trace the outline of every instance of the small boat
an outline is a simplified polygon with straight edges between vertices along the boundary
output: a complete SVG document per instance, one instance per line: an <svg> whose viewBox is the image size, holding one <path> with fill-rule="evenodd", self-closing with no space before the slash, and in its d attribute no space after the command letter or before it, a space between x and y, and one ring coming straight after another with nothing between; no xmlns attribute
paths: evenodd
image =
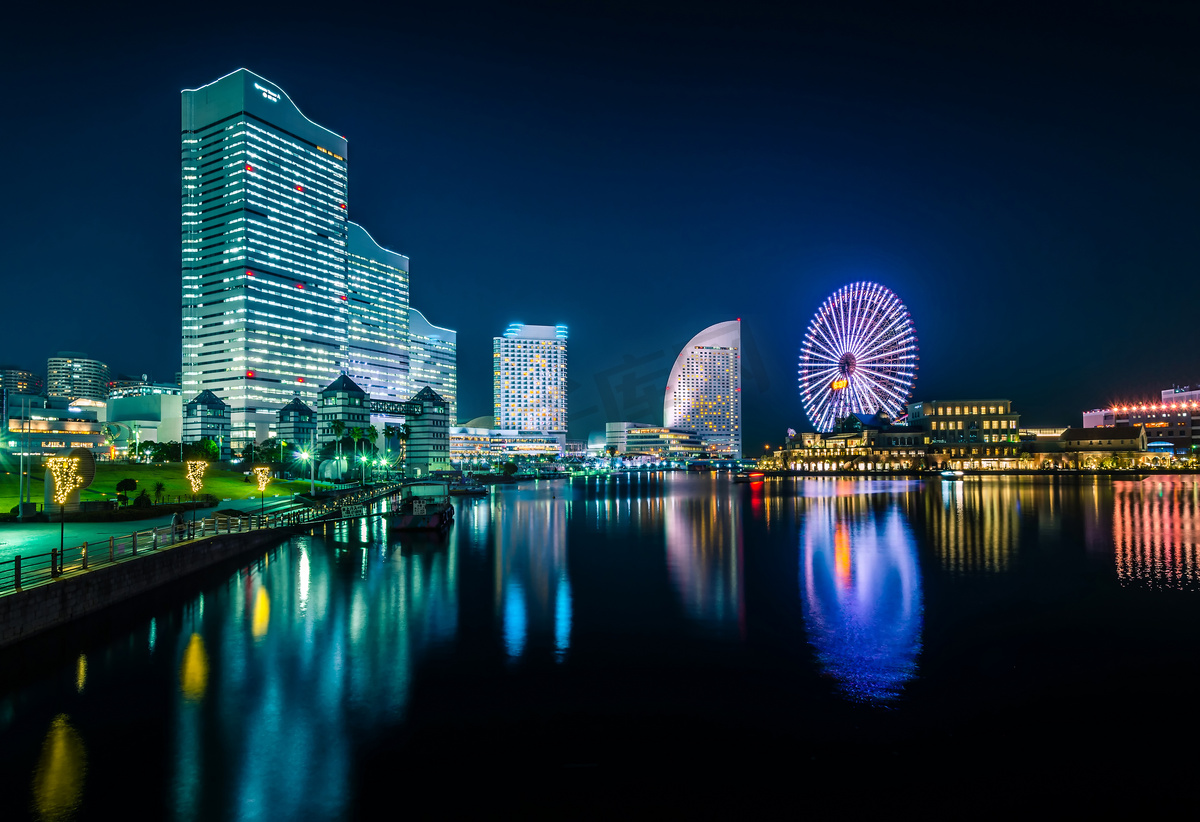
<svg viewBox="0 0 1200 822"><path fill-rule="evenodd" d="M749 471L743 470L735 473L733 477L733 482L740 483L750 482L751 483L764 481L765 474L761 471Z"/></svg>
<svg viewBox="0 0 1200 822"><path fill-rule="evenodd" d="M487 495L488 491L487 487L481 484L473 477L465 477L450 484L449 494L453 496L483 496Z"/></svg>
<svg viewBox="0 0 1200 822"><path fill-rule="evenodd" d="M964 472L960 470L948 470L940 471L940 476L946 479L954 480L955 479L960 479L964 476Z"/></svg>
<svg viewBox="0 0 1200 822"><path fill-rule="evenodd" d="M409 483L401 488L401 497L395 509L382 514L390 530L441 530L447 528L453 519L454 510L450 500L449 484L444 481L428 480Z"/></svg>

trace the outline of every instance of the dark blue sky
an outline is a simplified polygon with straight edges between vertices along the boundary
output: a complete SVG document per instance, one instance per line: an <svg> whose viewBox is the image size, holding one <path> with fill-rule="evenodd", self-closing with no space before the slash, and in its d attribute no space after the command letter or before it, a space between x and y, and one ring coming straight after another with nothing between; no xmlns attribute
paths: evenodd
<svg viewBox="0 0 1200 822"><path fill-rule="evenodd" d="M892 4L842 3L783 11L747 3L429 3L368 12L349 4L193 6L181 12L55 5L10 16L1 57L5 82L3 231L6 305L0 359L40 370L54 349L84 349L119 370L170 380L179 363L178 93L244 66L279 84L308 116L350 138L350 214L382 243L412 257L412 302L433 322L459 329L460 415L491 413L490 339L512 321L570 325L572 433L582 437L609 418L659 418L666 368L682 343L708 324L741 316L748 336L744 398L747 453L805 423L794 380L803 327L824 297L845 282L871 278L894 289L912 312L922 348L916 398L1009 397L1028 425L1078 424L1080 410L1200 378L1196 275L1200 244L1198 14L1196 4L1141 2L1070 5L1001 2Z"/></svg>

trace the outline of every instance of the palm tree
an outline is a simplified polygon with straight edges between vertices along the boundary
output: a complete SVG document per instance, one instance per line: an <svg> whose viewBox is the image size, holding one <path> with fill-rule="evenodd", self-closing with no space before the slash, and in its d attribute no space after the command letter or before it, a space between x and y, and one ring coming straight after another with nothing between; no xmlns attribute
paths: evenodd
<svg viewBox="0 0 1200 822"><path fill-rule="evenodd" d="M376 448L375 444L379 437L379 432L375 425L368 425L363 431L363 435L366 441L364 451L369 458Z"/></svg>
<svg viewBox="0 0 1200 822"><path fill-rule="evenodd" d="M335 437L336 447L336 454L339 479L341 478L341 445L343 436L346 430L344 423L340 420L334 420L330 425L330 429Z"/></svg>
<svg viewBox="0 0 1200 822"><path fill-rule="evenodd" d="M349 435L353 441L354 449L354 459L357 460L358 456L357 450L359 441L364 437L364 430L358 427L354 427L349 430Z"/></svg>
<svg viewBox="0 0 1200 822"><path fill-rule="evenodd" d="M406 444L409 437L409 428L406 423L396 426L395 435L400 444L400 452L399 459L402 464L406 460Z"/></svg>

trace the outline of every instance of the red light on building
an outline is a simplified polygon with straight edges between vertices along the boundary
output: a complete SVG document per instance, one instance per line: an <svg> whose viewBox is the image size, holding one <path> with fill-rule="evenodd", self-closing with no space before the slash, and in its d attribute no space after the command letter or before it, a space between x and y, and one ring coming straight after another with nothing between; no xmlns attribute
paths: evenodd
<svg viewBox="0 0 1200 822"><path fill-rule="evenodd" d="M253 169L251 165L250 164L246 164L245 166L245 170L248 171L253 171Z"/></svg>
<svg viewBox="0 0 1200 822"><path fill-rule="evenodd" d="M344 295L342 295L341 298L341 300L346 301L348 300L348 297Z"/></svg>
<svg viewBox="0 0 1200 822"><path fill-rule="evenodd" d="M347 207L348 206L344 203L341 203L340 206L342 209L346 209Z"/></svg>
<svg viewBox="0 0 1200 822"><path fill-rule="evenodd" d="M246 377L249 378L254 378L255 374L256 373L252 370L247 370L246 373Z"/></svg>
<svg viewBox="0 0 1200 822"><path fill-rule="evenodd" d="M297 283L296 286L299 289L303 289L304 287L302 283Z"/></svg>
<svg viewBox="0 0 1200 822"><path fill-rule="evenodd" d="M301 377L297 379L299 383L304 383L305 381L303 377Z"/></svg>
<svg viewBox="0 0 1200 822"><path fill-rule="evenodd" d="M295 187L297 191L301 191L302 193L303 189L302 186L298 185Z"/></svg>

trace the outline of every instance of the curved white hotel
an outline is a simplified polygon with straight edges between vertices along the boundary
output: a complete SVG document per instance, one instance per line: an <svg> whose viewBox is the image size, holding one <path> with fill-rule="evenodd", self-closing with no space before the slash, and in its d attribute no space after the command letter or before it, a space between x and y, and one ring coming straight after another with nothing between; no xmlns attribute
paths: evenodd
<svg viewBox="0 0 1200 822"><path fill-rule="evenodd" d="M692 338L680 353L669 374L664 399L664 427L696 431L709 455L740 459L742 454L741 428L740 355L740 319L711 325Z"/></svg>

